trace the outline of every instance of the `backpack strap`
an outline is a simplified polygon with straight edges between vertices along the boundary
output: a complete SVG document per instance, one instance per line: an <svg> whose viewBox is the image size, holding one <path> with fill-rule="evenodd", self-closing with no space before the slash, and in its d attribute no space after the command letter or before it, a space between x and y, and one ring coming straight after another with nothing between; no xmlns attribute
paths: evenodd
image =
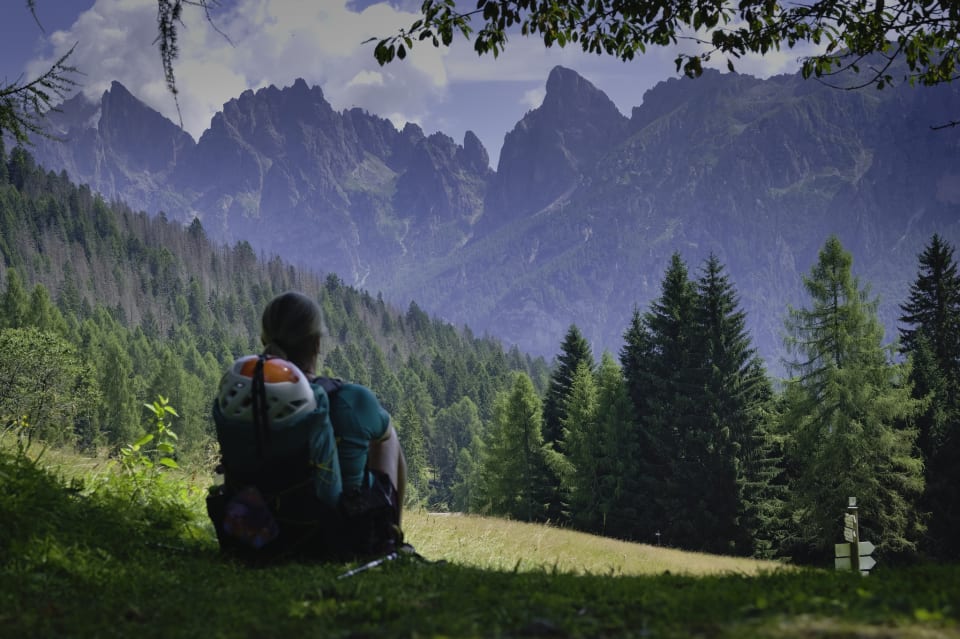
<svg viewBox="0 0 960 639"><path fill-rule="evenodd" d="M266 400L265 383L263 370L264 364L271 357L264 354L260 354L254 370L252 381L252 410L254 421L258 458L262 464L265 457L264 448L269 444L270 428L270 422L268 408Z"/></svg>

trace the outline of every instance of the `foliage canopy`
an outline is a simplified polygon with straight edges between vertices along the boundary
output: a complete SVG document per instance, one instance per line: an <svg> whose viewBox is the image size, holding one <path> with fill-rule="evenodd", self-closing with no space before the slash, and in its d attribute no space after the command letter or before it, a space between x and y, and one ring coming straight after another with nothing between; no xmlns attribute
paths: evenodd
<svg viewBox="0 0 960 639"><path fill-rule="evenodd" d="M422 17L398 34L379 40L374 53L381 64L404 58L415 42L426 41L436 46L449 46L457 33L470 40L478 54L498 54L504 50L511 34L540 37L546 46L579 45L584 52L611 55L627 61L651 47L675 45L684 40L693 44L696 52L676 55L676 68L692 78L701 75L704 63L716 55L725 56L729 69L734 70L734 60L750 53L762 54L805 44L813 45L818 52L802 58L803 77L824 77L848 69L859 72L860 63L869 63L870 70L862 86L875 84L879 89L894 81L890 67L898 57L906 60L908 81L931 85L954 80L960 55L960 7L954 2L835 0L817 0L801 3L780 3L769 0L711 1L678 0L479 0L475 8L466 9L454 0L425 0L421 7Z"/></svg>
<svg viewBox="0 0 960 639"><path fill-rule="evenodd" d="M923 489L922 462L912 454L917 433L912 424L921 406L912 396L905 365L893 363L892 348L881 345L883 332L876 315L877 303L852 274L852 257L834 235L827 241L804 284L810 297L810 307L790 310L786 323L787 340L796 358L789 366L797 375L787 382L783 426L791 439L787 453L796 476L791 487L792 498L803 544L825 548L840 532L836 514L851 495L872 515L870 523L861 522L861 531L884 551L914 552L922 525L916 520L915 501Z"/></svg>

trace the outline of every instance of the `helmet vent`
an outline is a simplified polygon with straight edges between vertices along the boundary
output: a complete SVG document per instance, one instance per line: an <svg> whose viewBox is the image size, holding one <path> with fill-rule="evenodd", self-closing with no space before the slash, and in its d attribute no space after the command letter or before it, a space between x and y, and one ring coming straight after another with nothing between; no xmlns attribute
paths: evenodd
<svg viewBox="0 0 960 639"><path fill-rule="evenodd" d="M219 405L223 414L246 422L257 421L253 413L254 405L260 403L253 400L253 393L264 400L258 411L265 407L271 427L280 426L282 422L310 412L316 407L315 395L308 378L293 364L283 359L260 356L248 356L236 360L230 370L223 377L220 384ZM261 383L257 371L260 361L263 376ZM255 374L258 378L258 384L253 383Z"/></svg>

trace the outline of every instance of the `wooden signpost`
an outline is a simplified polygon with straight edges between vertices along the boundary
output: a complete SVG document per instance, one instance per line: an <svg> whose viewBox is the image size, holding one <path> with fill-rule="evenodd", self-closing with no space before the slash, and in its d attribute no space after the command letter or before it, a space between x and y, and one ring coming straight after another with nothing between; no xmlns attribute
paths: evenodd
<svg viewBox="0 0 960 639"><path fill-rule="evenodd" d="M844 516L844 538L846 543L835 544L835 569L840 570L850 570L859 571L862 575L866 575L876 565L876 561L870 556L875 548L870 541L860 541L859 536L857 508L855 497L849 497L847 512Z"/></svg>

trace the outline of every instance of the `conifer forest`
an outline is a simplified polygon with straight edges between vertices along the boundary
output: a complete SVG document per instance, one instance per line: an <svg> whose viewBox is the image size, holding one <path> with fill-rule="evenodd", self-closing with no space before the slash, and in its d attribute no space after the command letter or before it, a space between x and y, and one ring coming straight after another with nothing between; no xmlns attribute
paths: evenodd
<svg viewBox="0 0 960 639"><path fill-rule="evenodd" d="M235 358L259 351L259 316L268 299L285 290L299 290L320 302L327 322L321 350L325 373L372 387L393 417L409 463L408 508L479 513L568 527L627 540L706 552L826 564L842 534L842 514L850 495L858 498L861 534L891 564L927 557L957 559L960 516L960 281L953 246L934 234L918 257L909 296L899 302L899 335L884 335L870 283L857 279L856 259L836 237L827 237L802 281L804 296L782 310L787 377L774 379L753 345L736 285L717 256L692 264L676 251L660 278L659 295L646 307L636 306L618 352L594 353L578 327L571 324L550 362L431 316L414 303L399 310L375 294L346 285L336 274L310 273L275 255L258 255L246 241L227 247L211 242L198 219L187 226L110 201L36 164L28 150L0 148L0 429L17 437L94 453L112 453L144 434L152 416L143 406L162 396L175 408L178 463L208 473L218 463L210 410L220 376Z"/></svg>

